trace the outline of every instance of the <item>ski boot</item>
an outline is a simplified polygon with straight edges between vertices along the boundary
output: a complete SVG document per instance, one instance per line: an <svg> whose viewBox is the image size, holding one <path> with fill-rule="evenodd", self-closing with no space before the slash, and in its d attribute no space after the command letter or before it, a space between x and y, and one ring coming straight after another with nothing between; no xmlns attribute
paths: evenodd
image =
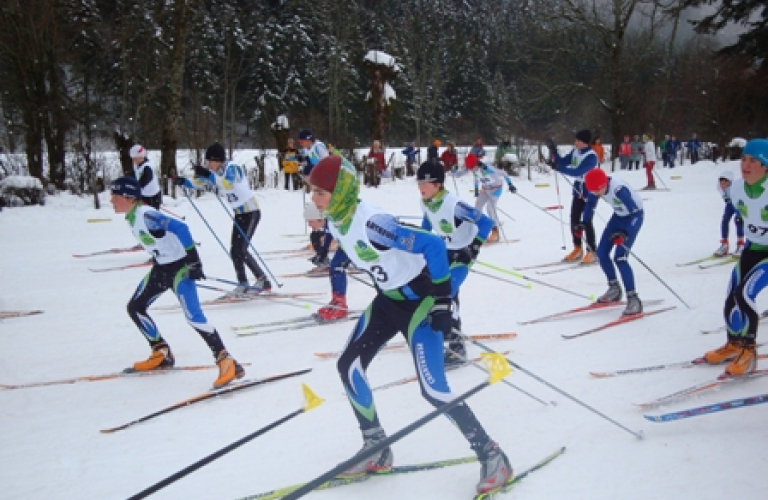
<svg viewBox="0 0 768 500"><path fill-rule="evenodd" d="M581 259L583 255L582 251L582 247L578 246L576 246L571 252L564 257L563 261L568 262L575 262Z"/></svg>
<svg viewBox="0 0 768 500"><path fill-rule="evenodd" d="M245 375L245 371L241 365L233 358L229 354L226 350L223 350L217 355L216 362L219 368L219 375L213 384L213 389L218 389L230 383L232 380L241 378Z"/></svg>
<svg viewBox="0 0 768 500"><path fill-rule="evenodd" d="M340 320L346 318L349 314L345 295L337 293L333 293L331 302L326 306L321 307L318 311L317 314L321 320L327 322Z"/></svg>
<svg viewBox="0 0 768 500"><path fill-rule="evenodd" d="M729 243L727 239L723 239L720 246L713 254L714 257L723 257L727 255L729 250Z"/></svg>
<svg viewBox="0 0 768 500"><path fill-rule="evenodd" d="M608 282L609 287L607 291L601 296L597 300L598 303L606 303L619 302L621 299L623 294L620 286L618 280L612 280Z"/></svg>
<svg viewBox="0 0 768 500"><path fill-rule="evenodd" d="M147 360L134 363L133 368L134 371L146 371L166 369L174 367L175 360L168 344L164 342L161 342L152 347L152 352Z"/></svg>
<svg viewBox="0 0 768 500"><path fill-rule="evenodd" d="M338 477L353 477L371 473L382 472L391 469L393 462L393 455L390 447L387 447L367 457L338 475ZM364 454L370 449L388 437L380 426L374 428L363 431L364 446L357 455Z"/></svg>
<svg viewBox="0 0 768 500"><path fill-rule="evenodd" d="M757 366L757 358L756 347L754 343L746 343L736 357L725 369L725 374L730 377L738 377L750 374L756 370Z"/></svg>
<svg viewBox="0 0 768 500"><path fill-rule="evenodd" d="M636 292L632 291L633 292L627 292L627 303L626 307L621 315L629 316L636 315L642 313L643 309L642 303L638 296Z"/></svg>
<svg viewBox="0 0 768 500"><path fill-rule="evenodd" d="M478 451L478 458L482 467L481 469L480 480L477 485L477 493L481 494L490 492L502 486L510 480L513 476L513 469L507 457L495 441L489 441L482 449Z"/></svg>

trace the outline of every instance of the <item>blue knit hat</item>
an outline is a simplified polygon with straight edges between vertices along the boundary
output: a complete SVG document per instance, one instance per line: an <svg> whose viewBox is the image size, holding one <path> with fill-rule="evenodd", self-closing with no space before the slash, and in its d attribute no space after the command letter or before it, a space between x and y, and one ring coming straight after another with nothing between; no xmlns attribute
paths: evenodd
<svg viewBox="0 0 768 500"><path fill-rule="evenodd" d="M110 189L113 194L135 199L139 199L141 196L141 188L139 182L134 177L124 176L113 181L110 185Z"/></svg>
<svg viewBox="0 0 768 500"><path fill-rule="evenodd" d="M760 161L764 167L768 168L768 139L753 139L748 142L743 151L743 154L748 154L754 157Z"/></svg>

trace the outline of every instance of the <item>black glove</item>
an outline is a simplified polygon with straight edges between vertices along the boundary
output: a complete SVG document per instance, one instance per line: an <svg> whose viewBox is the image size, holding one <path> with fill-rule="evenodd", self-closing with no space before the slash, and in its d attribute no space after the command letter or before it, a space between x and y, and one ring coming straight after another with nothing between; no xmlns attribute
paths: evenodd
<svg viewBox="0 0 768 500"><path fill-rule="evenodd" d="M443 334L445 337L451 332L452 318L451 308L452 304L450 297L441 297L435 299L435 302L432 308L428 314L429 321L434 332Z"/></svg>
<svg viewBox="0 0 768 500"><path fill-rule="evenodd" d="M194 281L197 281L206 278L204 274L201 262L196 248L194 247L187 251L186 259L188 270L187 277Z"/></svg>
<svg viewBox="0 0 768 500"><path fill-rule="evenodd" d="M549 150L550 155L548 163L551 165L554 165L556 159L557 149L555 144L552 138L548 138L547 140L546 138L545 144Z"/></svg>
<svg viewBox="0 0 768 500"><path fill-rule="evenodd" d="M474 238L471 244L466 248L469 253L472 261L476 261L481 247L483 243L479 238Z"/></svg>
<svg viewBox="0 0 768 500"><path fill-rule="evenodd" d="M474 193L474 197L478 198L477 197L479 196L479 192L477 188L475 188Z"/></svg>
<svg viewBox="0 0 768 500"><path fill-rule="evenodd" d="M194 167L195 177L207 178L206 179L210 177L211 171L208 169L204 167L200 166L196 166Z"/></svg>
<svg viewBox="0 0 768 500"><path fill-rule="evenodd" d="M179 186L184 186L185 182L185 178L183 177L175 177L173 180L174 185Z"/></svg>
<svg viewBox="0 0 768 500"><path fill-rule="evenodd" d="M509 191L514 194L515 193L517 192L517 189L511 182L508 186Z"/></svg>
<svg viewBox="0 0 768 500"><path fill-rule="evenodd" d="M576 224L573 229L573 233L574 237L578 238L582 238L585 229L585 225L583 224Z"/></svg>

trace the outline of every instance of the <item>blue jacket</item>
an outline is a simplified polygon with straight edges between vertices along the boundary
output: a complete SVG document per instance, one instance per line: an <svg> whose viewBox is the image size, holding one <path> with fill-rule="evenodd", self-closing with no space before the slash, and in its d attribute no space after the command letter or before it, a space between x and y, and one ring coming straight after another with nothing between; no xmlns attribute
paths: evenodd
<svg viewBox="0 0 768 500"><path fill-rule="evenodd" d="M412 146L409 145L409 146L402 150L402 154L406 156L406 160L410 162L415 162L416 155L418 154L418 150Z"/></svg>
<svg viewBox="0 0 768 500"><path fill-rule="evenodd" d="M581 155L586 155L580 163L576 165L572 165L574 153L578 150L574 149L568 154L562 157L555 150L555 156L556 162L553 168L562 174L571 176L576 178L573 184L573 196L577 198L584 198L587 194L583 184L583 177L588 171L597 166L598 159L596 154L585 154L593 150L588 146L578 151Z"/></svg>

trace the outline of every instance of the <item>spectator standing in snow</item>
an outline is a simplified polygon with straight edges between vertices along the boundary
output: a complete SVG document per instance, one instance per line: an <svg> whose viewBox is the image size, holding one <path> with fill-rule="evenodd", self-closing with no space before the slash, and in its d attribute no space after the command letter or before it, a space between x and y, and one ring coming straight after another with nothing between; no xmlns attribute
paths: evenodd
<svg viewBox="0 0 768 500"><path fill-rule="evenodd" d="M441 154L440 159L443 165L444 171L447 172L457 168L458 164L458 157L453 142L447 142L447 146L444 152Z"/></svg>
<svg viewBox="0 0 768 500"><path fill-rule="evenodd" d="M419 150L415 146L415 142L411 142L406 148L402 150L402 154L406 157L405 167L406 165L406 176L413 176L415 172L414 171L414 166L416 162L416 157L419 153Z"/></svg>
<svg viewBox="0 0 768 500"><path fill-rule="evenodd" d="M630 159L632 152L632 147L629 135L625 135L624 140L619 146L620 169L625 170L631 168L630 163Z"/></svg>
<svg viewBox="0 0 768 500"><path fill-rule="evenodd" d="M699 155L701 144L696 133L693 133L691 138L686 144L686 146L689 151L691 162L691 164L696 164L699 160Z"/></svg>

